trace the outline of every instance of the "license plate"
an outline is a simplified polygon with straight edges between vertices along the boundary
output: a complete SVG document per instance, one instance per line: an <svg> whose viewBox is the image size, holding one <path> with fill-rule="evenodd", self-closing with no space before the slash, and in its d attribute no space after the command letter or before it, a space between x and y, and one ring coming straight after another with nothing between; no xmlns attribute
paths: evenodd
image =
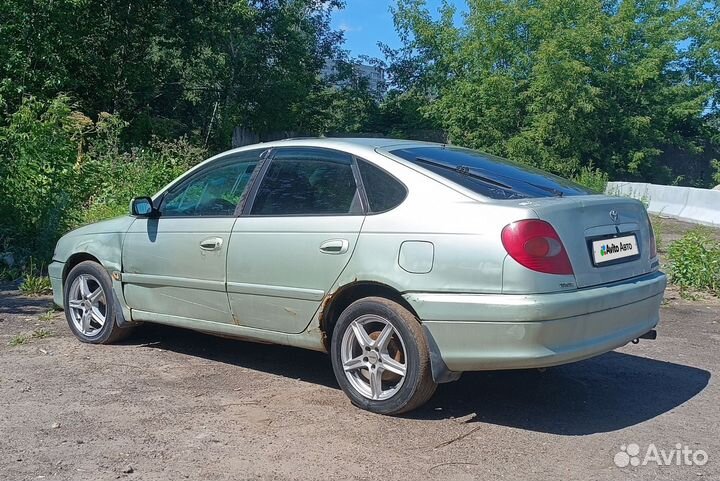
<svg viewBox="0 0 720 481"><path fill-rule="evenodd" d="M609 238L593 241L592 244L593 260L596 265L600 265L626 258L635 257L639 255L639 251L635 234L626 236Z"/></svg>

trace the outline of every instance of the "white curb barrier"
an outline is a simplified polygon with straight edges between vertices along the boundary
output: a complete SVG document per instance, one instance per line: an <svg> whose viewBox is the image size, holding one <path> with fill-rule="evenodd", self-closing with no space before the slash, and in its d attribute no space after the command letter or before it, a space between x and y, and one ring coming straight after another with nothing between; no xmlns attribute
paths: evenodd
<svg viewBox="0 0 720 481"><path fill-rule="evenodd" d="M609 182L606 189L606 194L625 196L635 198L646 202L648 206L647 210L651 213L706 225L720 226L720 191L688 187L669 186L644 183L624 182Z"/></svg>

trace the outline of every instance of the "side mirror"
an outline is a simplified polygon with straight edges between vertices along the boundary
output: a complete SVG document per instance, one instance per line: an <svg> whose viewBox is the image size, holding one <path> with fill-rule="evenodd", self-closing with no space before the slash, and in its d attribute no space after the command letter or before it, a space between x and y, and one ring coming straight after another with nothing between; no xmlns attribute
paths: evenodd
<svg viewBox="0 0 720 481"><path fill-rule="evenodd" d="M148 217L154 214L155 210L153 206L151 198L147 197L136 197L131 200L130 205L130 211L131 215L143 217Z"/></svg>

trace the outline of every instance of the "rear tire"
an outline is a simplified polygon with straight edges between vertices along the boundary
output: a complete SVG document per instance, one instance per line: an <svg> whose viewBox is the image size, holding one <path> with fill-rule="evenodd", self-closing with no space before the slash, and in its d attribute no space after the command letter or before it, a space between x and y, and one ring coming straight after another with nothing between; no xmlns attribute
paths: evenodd
<svg viewBox="0 0 720 481"><path fill-rule="evenodd" d="M115 321L117 313L118 306L112 286L112 281L106 270L96 262L90 261L84 261L75 266L68 275L64 284L64 308L67 321L72 332L82 342L94 344L108 344L120 341L128 336L132 331L131 327L122 328L118 327Z"/></svg>
<svg viewBox="0 0 720 481"><path fill-rule="evenodd" d="M432 377L427 341L418 319L398 303L379 297L368 297L354 302L343 311L333 332L331 344L331 359L336 378L342 389L355 405L371 412L389 415L400 414L418 408L431 398L437 386Z"/></svg>

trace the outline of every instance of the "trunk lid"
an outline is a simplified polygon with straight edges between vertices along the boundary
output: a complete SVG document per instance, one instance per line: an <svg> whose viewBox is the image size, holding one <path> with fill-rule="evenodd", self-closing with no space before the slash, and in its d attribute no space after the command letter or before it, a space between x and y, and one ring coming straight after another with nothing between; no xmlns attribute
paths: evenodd
<svg viewBox="0 0 720 481"><path fill-rule="evenodd" d="M578 288L590 287L614 282L642 275L657 269L658 263L655 258L650 258L651 244L651 227L645 207L641 202L633 199L600 195L586 195L580 196L534 199L521 202L527 207L533 209L540 219L547 221L555 228L566 249L572 265ZM634 236L636 240L632 256L607 262L598 263L594 262L593 249L593 241L609 240L609 242L598 242L596 248L606 244L615 248L621 242L612 240L622 237L629 240Z"/></svg>

